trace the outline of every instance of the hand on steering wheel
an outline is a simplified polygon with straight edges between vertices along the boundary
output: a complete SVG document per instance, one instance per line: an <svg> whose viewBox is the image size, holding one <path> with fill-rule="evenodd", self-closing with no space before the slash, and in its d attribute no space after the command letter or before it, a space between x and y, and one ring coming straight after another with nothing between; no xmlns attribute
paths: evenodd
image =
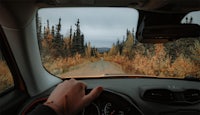
<svg viewBox="0 0 200 115"><path fill-rule="evenodd" d="M86 84L80 81L78 81L74 79L69 79L71 80L66 80L58 85L51 94L47 100L44 104L44 105L48 106L54 110L58 115L74 115L78 113L81 110L88 105L96 98L100 95L103 90L103 88L102 87L98 87L94 88L91 92L86 95L85 92L86 86L87 88Z"/></svg>

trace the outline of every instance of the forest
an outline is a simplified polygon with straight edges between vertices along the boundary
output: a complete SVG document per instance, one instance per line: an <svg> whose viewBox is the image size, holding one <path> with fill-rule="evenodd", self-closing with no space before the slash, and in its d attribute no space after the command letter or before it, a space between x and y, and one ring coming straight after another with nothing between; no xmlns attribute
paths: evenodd
<svg viewBox="0 0 200 115"><path fill-rule="evenodd" d="M85 43L84 33L81 32L80 20L78 18L75 25L76 27L74 33L72 27L70 29L70 33L67 34L70 36L64 36L60 33L61 27L61 18L60 18L57 25L49 27L49 20L47 20L47 25L43 26L38 18L37 22L37 26L38 42L39 43L42 61L47 70L56 75L59 76L64 73L69 71L71 67L81 64L85 63L98 61L101 57L106 61L112 62L117 64L121 66L123 70L128 74L140 74L171 78L182 78L190 76L195 77L200 76L200 42L200 38L183 38L178 40L174 42L155 44L143 44L138 42L135 38L133 31L127 29L125 34L125 38L121 41L116 39L109 51L101 52L98 51L98 48L92 47L91 46L92 43ZM191 18L189 23L191 23ZM43 32L41 31L43 27Z"/></svg>

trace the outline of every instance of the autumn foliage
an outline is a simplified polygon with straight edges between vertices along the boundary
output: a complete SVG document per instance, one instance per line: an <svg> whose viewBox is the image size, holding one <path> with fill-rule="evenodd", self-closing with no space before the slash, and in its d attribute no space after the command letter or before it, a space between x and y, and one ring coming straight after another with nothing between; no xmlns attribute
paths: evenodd
<svg viewBox="0 0 200 115"><path fill-rule="evenodd" d="M91 42L84 44L84 36L81 32L79 23L79 19L76 24L76 29L73 35L71 29L68 37L63 37L59 32L61 25L59 19L59 25L58 23L56 33L54 36L54 29L49 29L48 24L44 34L45 36L40 40L41 42L42 61L47 70L54 74L59 76L59 75L69 71L73 67L80 64L97 61L103 58L106 62L107 61L113 62L121 66L124 72L128 74L139 74L150 75L169 78L183 78L186 76L192 76L196 77L200 76L199 67L200 69L200 39L198 38L182 39L172 42L161 44L143 44L138 42L134 37L134 32L127 30L126 37L121 41L117 40L112 46L108 52L101 53L95 48L91 48Z"/></svg>
<svg viewBox="0 0 200 115"><path fill-rule="evenodd" d="M122 54L119 53L118 49L115 48L118 46L113 46L110 51L111 52L118 52L118 54L108 53L108 55L104 57L105 59L106 60L114 62L122 66L123 70L128 74L139 74L150 75L169 78L183 78L187 76L191 76L196 77L200 76L200 45L199 38L194 38L190 39L181 39L174 42L162 44L144 44L138 43L134 45L132 45L133 43L124 41L124 46L129 46L129 50L123 50ZM133 40L135 39L130 36L127 40L133 39L130 41L135 41ZM172 47L169 46L174 46Z"/></svg>
<svg viewBox="0 0 200 115"><path fill-rule="evenodd" d="M10 71L9 70L9 69L5 61L4 60L0 60L0 84L1 82L0 89L0 93L8 88L11 88L9 87L13 86L14 82L13 84L13 79Z"/></svg>

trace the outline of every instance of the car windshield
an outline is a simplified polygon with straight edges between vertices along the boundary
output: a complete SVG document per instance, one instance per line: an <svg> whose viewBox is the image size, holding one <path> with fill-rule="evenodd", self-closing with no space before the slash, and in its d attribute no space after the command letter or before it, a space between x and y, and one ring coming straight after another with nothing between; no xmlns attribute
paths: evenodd
<svg viewBox="0 0 200 115"><path fill-rule="evenodd" d="M137 10L130 8L70 8L44 8L39 10L36 16L37 29L38 41L40 49L42 63L49 72L61 78L81 77L85 78L92 77L96 77L110 75L141 75L156 76L162 78L184 78L187 76L192 77L196 77L200 76L200 38L184 39L186 38L180 39L174 42L155 44L139 43L135 38L135 33L137 28L138 14ZM199 22L196 17L190 14L183 18L182 23L188 23Z"/></svg>

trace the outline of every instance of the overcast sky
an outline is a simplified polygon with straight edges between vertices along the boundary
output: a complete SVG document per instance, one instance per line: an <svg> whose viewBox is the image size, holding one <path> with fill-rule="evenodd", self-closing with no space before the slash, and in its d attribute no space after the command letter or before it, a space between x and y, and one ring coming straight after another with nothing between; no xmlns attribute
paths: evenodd
<svg viewBox="0 0 200 115"><path fill-rule="evenodd" d="M97 47L111 47L113 43L115 43L119 38L120 42L126 34L126 30L128 29L132 31L133 28L136 29L138 17L138 13L136 10L129 8L75 8L71 7L73 8L56 8L40 9L39 12L39 18L40 16L42 22L42 26L46 26L48 24L46 23L47 19L48 19L50 23L50 28L53 24L55 27L58 23L60 18L62 19L61 22L62 25L61 32L64 36L69 36L70 26L72 26L74 32L75 28L75 24L79 18L80 20L80 26L82 34L84 34L85 38L85 43L87 42L91 42L91 45ZM195 12L187 15L186 17L190 18L192 15L193 19L193 22L199 24L200 24L200 12ZM185 23L185 17L182 21L182 23Z"/></svg>
<svg viewBox="0 0 200 115"><path fill-rule="evenodd" d="M85 42L89 42L90 41L92 46L99 47L111 47L113 43L114 43L118 40L117 39L121 40L124 38L122 37L126 35L126 30L128 29L132 31L133 27L135 29L137 25L138 15L137 11L133 9L127 8L55 8L51 9L40 9L39 12L39 18L40 16L42 22L42 26L46 26L46 20L48 19L50 23L50 26L58 24L59 18L62 18L61 22L62 28L61 33L65 36L69 35L70 26L72 26L74 32L75 28L75 24L77 21L77 19L80 19L80 24L81 32L84 34L85 38Z"/></svg>

